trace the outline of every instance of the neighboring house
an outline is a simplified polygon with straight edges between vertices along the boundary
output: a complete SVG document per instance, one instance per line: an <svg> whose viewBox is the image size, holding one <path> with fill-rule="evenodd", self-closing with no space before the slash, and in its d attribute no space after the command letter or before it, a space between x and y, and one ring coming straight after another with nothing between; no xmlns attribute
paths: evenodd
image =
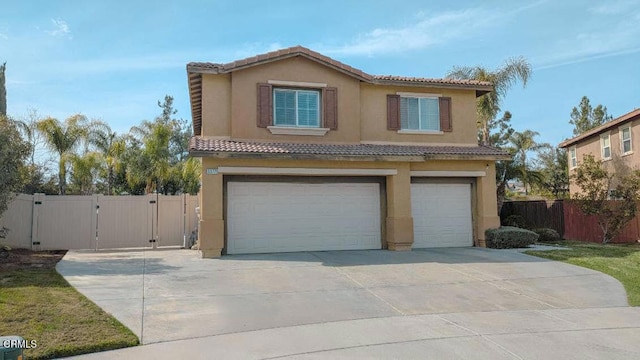
<svg viewBox="0 0 640 360"><path fill-rule="evenodd" d="M495 160L510 158L503 151L477 144L476 98L494 89L488 82L371 75L303 47L298 46L224 64L190 62L187 67L194 133L190 143L190 156L202 157L201 219L199 230L200 247L204 257L216 257L222 254L367 249L408 250L418 248L484 245L484 230L499 226L496 202Z"/></svg>
<svg viewBox="0 0 640 360"><path fill-rule="evenodd" d="M614 159L620 159L627 165L632 168L637 168L640 164L640 154L634 152L637 146L635 143L640 137L640 109L636 109L632 111L580 135L562 142L559 147L567 149L568 159L569 175L576 168L585 154L592 154L596 160L603 160L605 163ZM575 194L578 190L576 184L570 183L569 190L571 195Z"/></svg>

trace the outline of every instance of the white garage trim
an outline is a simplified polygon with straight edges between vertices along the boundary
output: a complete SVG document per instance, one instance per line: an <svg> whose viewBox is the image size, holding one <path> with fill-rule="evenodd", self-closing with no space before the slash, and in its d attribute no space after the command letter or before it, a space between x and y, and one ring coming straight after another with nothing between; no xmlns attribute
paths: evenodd
<svg viewBox="0 0 640 360"><path fill-rule="evenodd" d="M461 247L473 245L473 230L471 184L453 183L411 183L411 204L414 227L414 248L447 247Z"/></svg>
<svg viewBox="0 0 640 360"><path fill-rule="evenodd" d="M342 176L380 176L397 175L397 169L352 169L330 168L288 168L266 167L218 167L218 173L229 175L291 175Z"/></svg>
<svg viewBox="0 0 640 360"><path fill-rule="evenodd" d="M227 243L226 248L228 254L264 253L306 251L347 250L381 249L381 200L379 183L323 183L259 182L249 181L245 182L229 181L227 185Z"/></svg>
<svg viewBox="0 0 640 360"><path fill-rule="evenodd" d="M410 174L413 177L482 177L486 176L486 171L411 171Z"/></svg>

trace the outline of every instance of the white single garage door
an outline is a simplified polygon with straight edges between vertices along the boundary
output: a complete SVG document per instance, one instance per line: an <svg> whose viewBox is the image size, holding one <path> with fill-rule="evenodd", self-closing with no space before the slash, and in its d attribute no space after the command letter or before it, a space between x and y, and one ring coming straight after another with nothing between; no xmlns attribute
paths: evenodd
<svg viewBox="0 0 640 360"><path fill-rule="evenodd" d="M470 184L445 184L411 183L411 192L412 210L414 225L414 248L447 247L473 246L473 239L471 207L471 189Z"/></svg>
<svg viewBox="0 0 640 360"><path fill-rule="evenodd" d="M234 254L307 251L370 249L381 249L380 204L379 183L296 183L274 182L228 182L227 187L227 254Z"/></svg>

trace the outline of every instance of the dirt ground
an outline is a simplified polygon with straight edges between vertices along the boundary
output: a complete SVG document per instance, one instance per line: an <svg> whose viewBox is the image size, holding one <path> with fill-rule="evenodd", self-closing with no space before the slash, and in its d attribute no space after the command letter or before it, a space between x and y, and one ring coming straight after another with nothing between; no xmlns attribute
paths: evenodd
<svg viewBox="0 0 640 360"><path fill-rule="evenodd" d="M57 262L65 255L66 251L40 251L36 252L26 249L13 249L7 252L0 252L0 271L29 268L54 268Z"/></svg>

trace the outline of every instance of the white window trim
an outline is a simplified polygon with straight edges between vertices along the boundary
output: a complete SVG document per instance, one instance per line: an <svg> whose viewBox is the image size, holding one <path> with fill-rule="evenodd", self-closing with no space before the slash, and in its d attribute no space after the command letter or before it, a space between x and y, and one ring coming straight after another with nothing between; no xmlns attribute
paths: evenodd
<svg viewBox="0 0 640 360"><path fill-rule="evenodd" d="M633 154L633 143L632 139L633 137L631 129L631 124L626 124L626 125L619 127L620 148L620 149L622 156ZM629 134L630 150L626 152L624 151L624 147L623 130L625 130L627 129L629 130Z"/></svg>
<svg viewBox="0 0 640 360"><path fill-rule="evenodd" d="M309 88L323 88L327 87L327 83L306 82L290 81L272 80L268 80L267 83L272 85L279 86L291 86Z"/></svg>
<svg viewBox="0 0 640 360"><path fill-rule="evenodd" d="M611 160L612 158L611 138L610 134L608 131L607 133L600 135L600 142L601 154L602 160ZM605 157L604 154L605 147L604 145L604 141L605 137L608 141L609 145L608 144L609 152L610 157Z"/></svg>
<svg viewBox="0 0 640 360"><path fill-rule="evenodd" d="M318 89L304 89L288 88L285 87L281 88L274 88L272 91L273 115L273 127L291 128L312 129L319 129L322 123L322 116L321 112L322 106L322 95ZM298 125L298 91L316 92L318 96L318 117L317 121L319 126L308 126ZM289 125L276 125L276 113L275 98L277 90L288 91L294 91L296 95L295 96L295 106L296 124L295 126Z"/></svg>
<svg viewBox="0 0 640 360"><path fill-rule="evenodd" d="M429 93L425 93L405 92L399 92L395 93L401 97L425 98L438 98L442 97L442 94Z"/></svg>
<svg viewBox="0 0 640 360"><path fill-rule="evenodd" d="M576 168L577 166L577 150L576 146L572 146L569 150L569 168L572 169ZM575 160L575 164L574 166L574 161L572 160ZM573 157L572 155L573 152Z"/></svg>
<svg viewBox="0 0 640 360"><path fill-rule="evenodd" d="M439 135L443 135L444 133L443 131L437 130L415 130L407 129L397 130L398 135L399 134L424 134Z"/></svg>
<svg viewBox="0 0 640 360"><path fill-rule="evenodd" d="M274 126L268 126L267 128L272 134L277 135L292 135L315 136L323 136L331 129L327 128L305 127L296 127Z"/></svg>
<svg viewBox="0 0 640 360"><path fill-rule="evenodd" d="M421 98L434 99L438 100L441 95L439 94L417 93L403 92L397 92L397 95L400 95L401 98ZM400 129L397 134L444 134L444 132L440 130L422 129ZM418 119L420 119L421 108L418 102ZM438 128L440 125L438 122ZM420 126L420 120L419 124Z"/></svg>

